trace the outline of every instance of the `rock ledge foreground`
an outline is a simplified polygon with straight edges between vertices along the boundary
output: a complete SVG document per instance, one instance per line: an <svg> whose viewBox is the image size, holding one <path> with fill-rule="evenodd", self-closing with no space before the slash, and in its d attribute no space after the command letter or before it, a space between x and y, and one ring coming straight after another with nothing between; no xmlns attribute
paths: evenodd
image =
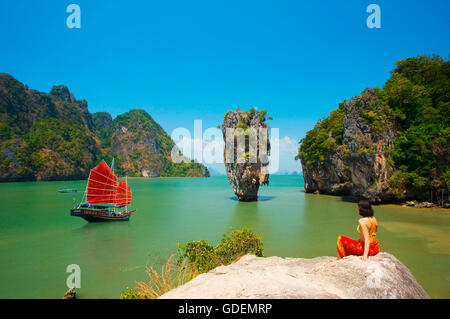
<svg viewBox="0 0 450 319"><path fill-rule="evenodd" d="M429 297L405 265L392 255L382 252L375 256L369 257L369 261L363 261L357 256L349 256L337 261L329 262L334 257L319 257L311 259L270 257L264 258L251 255L246 255L233 264L226 266L220 266L159 297L165 299L178 299L263 298L322 298L331 299L338 298L399 299L408 298L421 299Z"/></svg>

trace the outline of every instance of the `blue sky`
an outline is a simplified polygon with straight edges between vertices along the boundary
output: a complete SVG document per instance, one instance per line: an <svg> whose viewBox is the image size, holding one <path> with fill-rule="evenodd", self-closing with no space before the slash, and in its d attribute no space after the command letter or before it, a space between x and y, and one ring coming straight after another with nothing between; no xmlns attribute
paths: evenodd
<svg viewBox="0 0 450 319"><path fill-rule="evenodd" d="M194 1L140 1L46 0L40 1L17 0L0 2L0 72L9 73L31 88L48 92L53 85L66 84L77 98L88 100L90 112L107 111L114 116L134 108L145 108L170 134L177 126L193 130L194 119L203 119L203 127L217 127L228 109L257 107L268 111L274 118L271 125L280 129L280 137L286 141L280 169L300 170L300 164L293 160L296 144L320 117L324 117L342 101L358 94L367 87L382 86L397 60L421 54L439 54L447 58L450 51L449 35L450 31L450 2L445 0L409 1L350 0L344 1ZM66 25L66 8L71 2L81 6L81 29L69 29ZM368 29L366 7L374 2L381 7L381 29Z"/></svg>

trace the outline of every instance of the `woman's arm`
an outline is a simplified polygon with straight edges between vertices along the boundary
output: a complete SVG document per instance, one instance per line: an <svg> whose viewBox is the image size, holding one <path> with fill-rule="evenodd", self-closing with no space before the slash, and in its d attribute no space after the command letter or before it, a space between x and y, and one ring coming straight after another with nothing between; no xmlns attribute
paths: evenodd
<svg viewBox="0 0 450 319"><path fill-rule="evenodd" d="M364 241L364 252L362 258L363 260L367 260L369 251L370 244L369 239L369 233L367 225L359 221L360 229L361 229Z"/></svg>

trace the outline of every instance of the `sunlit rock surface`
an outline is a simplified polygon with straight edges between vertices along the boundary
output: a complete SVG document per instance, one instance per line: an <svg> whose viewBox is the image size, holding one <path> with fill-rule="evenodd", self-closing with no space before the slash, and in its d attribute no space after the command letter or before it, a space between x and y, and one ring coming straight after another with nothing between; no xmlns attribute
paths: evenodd
<svg viewBox="0 0 450 319"><path fill-rule="evenodd" d="M186 284L164 294L161 298L199 299L206 298L336 298L402 299L407 298L430 298L423 289L406 266L393 256L387 253L381 253L370 257L368 261L363 261L357 256L349 256L334 262L334 257L319 257L311 259L270 257L265 258L246 255L231 265L218 267L205 274L200 275Z"/></svg>

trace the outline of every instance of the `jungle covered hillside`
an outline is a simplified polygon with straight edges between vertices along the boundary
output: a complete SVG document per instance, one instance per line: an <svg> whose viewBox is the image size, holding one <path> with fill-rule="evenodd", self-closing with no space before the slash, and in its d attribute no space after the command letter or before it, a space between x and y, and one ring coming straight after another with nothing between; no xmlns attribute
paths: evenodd
<svg viewBox="0 0 450 319"><path fill-rule="evenodd" d="M184 163L176 164L172 162L170 155L174 142L158 123L144 110L132 110L113 119L109 113L103 112L90 114L87 101L76 99L65 86L54 86L49 94L30 89L8 74L0 74L0 181L62 180L69 179L83 179L87 177L90 170L104 158L108 163L115 157L115 171L119 175L151 177L158 176L209 176L208 168L188 160Z"/></svg>
<svg viewBox="0 0 450 319"><path fill-rule="evenodd" d="M301 140L298 155L302 163L306 191L345 195L353 195L377 201L395 201L409 198L448 203L450 176L449 164L450 156L450 116L450 62L439 56L419 56L398 61L382 89L377 88L367 89L360 95L342 103L326 117L319 120L313 129Z"/></svg>

